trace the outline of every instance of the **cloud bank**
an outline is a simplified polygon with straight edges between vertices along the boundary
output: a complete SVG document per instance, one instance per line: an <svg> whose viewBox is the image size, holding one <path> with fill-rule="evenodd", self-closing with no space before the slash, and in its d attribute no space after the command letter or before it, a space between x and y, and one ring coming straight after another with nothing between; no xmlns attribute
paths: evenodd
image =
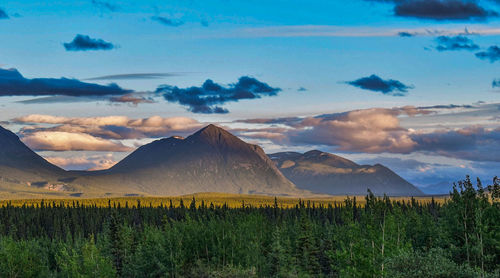
<svg viewBox="0 0 500 278"><path fill-rule="evenodd" d="M24 95L29 96L43 96L54 95L77 96L93 96L116 95L121 95L130 93L133 91L123 89L114 83L106 86L83 82L76 79L60 78L39 78L29 79L24 77L15 69L0 69L0 96L20 96Z"/></svg>
<svg viewBox="0 0 500 278"><path fill-rule="evenodd" d="M209 79L205 81L201 87L179 88L175 86L165 85L159 87L155 92L162 95L168 102L174 102L188 107L188 110L194 113L203 113L207 114L214 113L228 113L228 110L219 106L228 102L236 102L245 99L256 99L265 96L275 96L282 90L279 88L275 88L252 77L244 76L239 78L238 82L228 86L224 86L216 83Z"/></svg>
<svg viewBox="0 0 500 278"><path fill-rule="evenodd" d="M131 139L156 138L188 134L200 128L203 125L194 119L183 117L178 117L164 118L157 116L139 119L134 119L124 116L90 117L78 117L74 118L45 115L32 114L11 120L15 124L27 124L19 133L20 138L29 146L35 150L50 151L93 151L126 152L134 149L120 143L120 140Z"/></svg>
<svg viewBox="0 0 500 278"><path fill-rule="evenodd" d="M67 170L87 170L92 171L109 169L117 163L114 159L112 153L101 155L95 155L87 156L87 155L72 157L48 156L44 157L47 161L60 167Z"/></svg>
<svg viewBox="0 0 500 278"><path fill-rule="evenodd" d="M384 153L405 154L418 153L441 156L472 161L487 161L500 162L500 128L498 124L491 126L476 125L454 128L445 128L441 126L434 126L424 125L426 128L416 129L402 127L400 119L404 117L423 117L430 114L435 114L434 108L426 109L410 106L389 109L379 108L356 110L340 113L319 115L314 117L294 118L258 119L240 120L238 123L267 125L271 127L237 130L241 134L249 134L251 138L270 140L279 145L310 146L325 146L333 148L338 151L357 153L371 153L375 154ZM497 113L498 109L493 110L490 104L484 109L491 109L490 113ZM482 114L477 107L470 113ZM466 116L470 112L464 112ZM285 128L280 130L280 126Z"/></svg>
<svg viewBox="0 0 500 278"><path fill-rule="evenodd" d="M179 133L189 133L201 127L203 125L194 119L183 117L175 117L165 118L158 116L153 116L148 118L134 119L124 116L88 117L78 117L74 118L45 115L33 114L13 119L12 122L19 124L30 124L21 130L21 136L39 132L54 132L85 133L97 137L105 139L114 139L118 140L127 139L157 138L175 135ZM51 126L41 126L38 124L45 124Z"/></svg>

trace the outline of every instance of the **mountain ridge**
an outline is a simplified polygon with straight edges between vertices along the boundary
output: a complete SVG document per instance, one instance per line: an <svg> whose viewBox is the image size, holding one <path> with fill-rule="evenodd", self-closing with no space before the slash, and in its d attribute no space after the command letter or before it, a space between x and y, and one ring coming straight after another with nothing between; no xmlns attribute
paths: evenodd
<svg viewBox="0 0 500 278"><path fill-rule="evenodd" d="M214 125L209 125L185 138L177 136L159 139L140 147L109 169L97 171L66 171L50 163L30 149L12 132L0 127L0 143L4 146L0 151L0 185L14 183L22 189L31 190L35 187L63 193L90 196L90 191L100 196L147 195L180 195L204 192L219 192L241 194L293 195L310 195L312 190L319 194L326 194L314 187L304 187L302 180L294 181L287 175L291 169L313 182L328 174L358 174L373 171L390 172L409 184L383 165L363 166L336 155L314 150L305 153L285 152L267 155L260 146L247 143L224 129ZM307 176L312 170L315 175ZM347 190L343 195L352 193ZM365 195L366 191L358 193Z"/></svg>
<svg viewBox="0 0 500 278"><path fill-rule="evenodd" d="M399 176L391 170L382 164L368 165L360 165L352 161L336 155L316 150L312 150L302 154L297 152L285 152L270 154L269 156L276 164L282 173L299 188L321 194L342 195L366 195L369 188L375 195L381 195L385 194L395 196L416 196L425 195L422 191Z"/></svg>

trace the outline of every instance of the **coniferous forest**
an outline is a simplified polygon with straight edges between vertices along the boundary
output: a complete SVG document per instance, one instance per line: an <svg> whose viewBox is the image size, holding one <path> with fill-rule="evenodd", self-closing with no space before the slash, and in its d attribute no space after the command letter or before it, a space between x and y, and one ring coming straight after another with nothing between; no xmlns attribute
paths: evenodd
<svg viewBox="0 0 500 278"><path fill-rule="evenodd" d="M194 199L190 202L176 207L170 202L155 208L139 202L122 206L109 202L107 208L81 204L77 201L70 205L51 202L19 207L6 204L0 208L0 277L455 277L500 277L500 192L499 179L495 178L492 185L482 187L480 180L474 184L467 178L456 185L448 200L443 204L434 201L422 203L412 199L408 201L392 201L387 197L376 197L369 192L363 205L354 198L348 198L341 204L325 206L302 200L293 208L281 208L278 204L262 207L254 207L243 204L238 208L218 206Z"/></svg>

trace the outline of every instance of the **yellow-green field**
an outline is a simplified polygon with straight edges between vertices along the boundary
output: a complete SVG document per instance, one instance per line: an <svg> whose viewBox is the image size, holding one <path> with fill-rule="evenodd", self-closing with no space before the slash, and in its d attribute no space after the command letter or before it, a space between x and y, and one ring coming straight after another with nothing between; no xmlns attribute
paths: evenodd
<svg viewBox="0 0 500 278"><path fill-rule="evenodd" d="M77 202L81 205L95 205L99 207L104 207L108 206L109 202L113 205L118 204L122 207L128 204L129 207L136 206L139 200L142 206L150 206L157 207L161 205L165 206L169 206L171 201L174 206L179 206L181 199L185 206L189 206L194 196L197 206L201 205L202 200L207 205L221 206L225 204L230 207L240 207L243 205L256 207L270 205L274 205L275 197L262 195L246 195L234 194L212 193L198 193L189 195L169 197L129 197L97 198L88 199L78 198L34 199L0 200L0 206L4 206L8 204L16 206L39 204L43 201L45 203L52 203L70 205ZM340 204L346 200L347 196L334 196L330 197L308 198L284 197L277 197L278 206L285 208L293 207L298 204L299 200L317 205ZM431 201L433 197L416 197L415 200L422 203L426 203ZM365 202L365 196L355 196L357 203L361 205ZM406 201L410 201L411 197L394 197L390 200ZM439 203L444 203L447 197L443 196L438 196L433 199ZM353 196L348 198L354 198Z"/></svg>

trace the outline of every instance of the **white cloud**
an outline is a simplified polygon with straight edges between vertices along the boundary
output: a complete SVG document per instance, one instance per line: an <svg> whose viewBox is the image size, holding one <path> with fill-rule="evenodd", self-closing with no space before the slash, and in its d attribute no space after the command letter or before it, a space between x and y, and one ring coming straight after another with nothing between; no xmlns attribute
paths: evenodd
<svg viewBox="0 0 500 278"><path fill-rule="evenodd" d="M20 139L31 148L35 150L67 151L75 150L78 151L99 151L122 152L132 151L134 149L124 145L121 143L92 136L92 135L81 133L77 133L61 132L57 131L53 132L49 131L39 131L41 132L30 133Z"/></svg>

